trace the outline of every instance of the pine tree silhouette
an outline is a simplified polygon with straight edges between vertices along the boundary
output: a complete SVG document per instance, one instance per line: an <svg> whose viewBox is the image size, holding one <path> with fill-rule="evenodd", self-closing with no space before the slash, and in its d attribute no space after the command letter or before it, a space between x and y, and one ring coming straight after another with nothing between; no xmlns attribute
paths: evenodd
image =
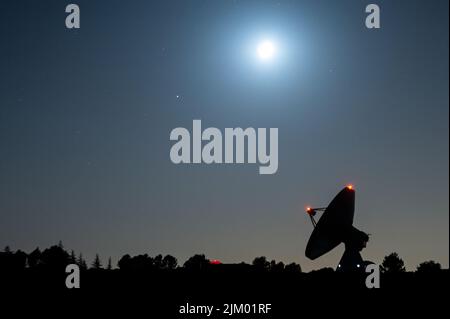
<svg viewBox="0 0 450 319"><path fill-rule="evenodd" d="M78 265L80 269L85 270L87 269L87 264L83 257L82 253L80 253L77 260L77 265Z"/></svg>
<svg viewBox="0 0 450 319"><path fill-rule="evenodd" d="M69 259L69 263L71 264L75 264L77 263L77 259L75 253L74 249L73 251L72 249L71 252Z"/></svg>
<svg viewBox="0 0 450 319"><path fill-rule="evenodd" d="M102 267L101 261L99 255L100 254L96 254L95 258L92 264L92 268L95 269L101 269Z"/></svg>

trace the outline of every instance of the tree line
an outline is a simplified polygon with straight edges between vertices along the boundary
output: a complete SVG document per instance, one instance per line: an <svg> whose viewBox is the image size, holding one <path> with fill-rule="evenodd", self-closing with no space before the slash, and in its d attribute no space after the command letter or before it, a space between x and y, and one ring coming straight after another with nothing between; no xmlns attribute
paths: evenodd
<svg viewBox="0 0 450 319"><path fill-rule="evenodd" d="M7 246L0 254L0 269L5 270L44 269L63 269L69 264L77 264L81 270L112 270L116 268L112 265L111 257L108 258L105 266L97 253L90 266L87 262L82 253L77 254L72 249L70 252L66 251L62 243L57 244L41 251L38 247L28 254L20 250L13 251ZM122 271L130 271L163 270L170 271L178 269L196 270L199 271L216 266L221 262L208 260L204 254L198 254L191 257L182 265L178 265L178 259L170 255L163 256L160 254L153 257L146 254L131 256L127 254L120 258L117 264L118 269ZM235 265L241 267L263 272L278 272L301 273L302 269L300 265L296 263L285 264L274 260L269 261L266 257L262 256L254 259L250 265L243 262ZM380 266L381 273L398 273L407 272L402 258L397 253L393 252L385 257ZM441 265L433 260L429 260L421 263L416 267L416 272L423 273L437 272L443 269Z"/></svg>

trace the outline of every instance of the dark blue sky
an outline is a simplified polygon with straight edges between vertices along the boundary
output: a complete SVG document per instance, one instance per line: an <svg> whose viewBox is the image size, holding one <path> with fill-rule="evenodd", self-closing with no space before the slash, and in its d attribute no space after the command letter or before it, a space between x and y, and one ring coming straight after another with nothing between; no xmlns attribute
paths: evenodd
<svg viewBox="0 0 450 319"><path fill-rule="evenodd" d="M449 236L449 184L448 1L373 1L381 6L381 30L367 30L364 24L367 1L74 1L81 7L81 30L65 29L65 1L0 1L0 245L29 250L61 241L90 258L97 252L116 261L124 253L174 254L181 262L197 252L227 262L248 261L260 255L287 262L298 261L307 270L337 263L343 247L312 263L303 254L312 226L302 210L307 204L326 205L343 186L352 182L358 191L355 225L373 235L363 256L378 263L391 251L398 251L411 270L423 260L435 259L448 268ZM275 175L259 175L256 165L173 165L169 157L171 129L180 126L190 128L194 119L201 119L204 127L279 127L279 169ZM280 53L272 65L262 65L251 53L256 40L267 34L280 45Z"/></svg>

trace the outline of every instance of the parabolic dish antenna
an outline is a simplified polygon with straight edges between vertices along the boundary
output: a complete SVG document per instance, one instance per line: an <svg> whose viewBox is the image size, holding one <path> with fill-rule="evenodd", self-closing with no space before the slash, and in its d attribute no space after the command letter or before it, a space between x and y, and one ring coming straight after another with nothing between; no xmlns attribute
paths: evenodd
<svg viewBox="0 0 450 319"><path fill-rule="evenodd" d="M337 270L356 270L363 267L364 263L359 252L365 247L369 238L367 234L355 228L353 224L355 205L355 191L353 186L348 186L341 190L326 208L307 208L307 212L311 219L314 229L310 237L306 247L305 254L309 259L314 260L336 248L339 244L344 243L346 249ZM317 223L314 217L319 212L324 212Z"/></svg>

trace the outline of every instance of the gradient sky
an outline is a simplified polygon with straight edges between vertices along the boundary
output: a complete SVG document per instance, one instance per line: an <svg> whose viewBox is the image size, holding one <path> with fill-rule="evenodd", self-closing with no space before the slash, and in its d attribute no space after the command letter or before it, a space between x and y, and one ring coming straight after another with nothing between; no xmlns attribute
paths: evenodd
<svg viewBox="0 0 450 319"><path fill-rule="evenodd" d="M37 246L43 248L62 240L65 246L92 258L97 251L104 260L111 255L115 263L123 253L173 254L181 263L196 252L227 262L251 262L256 255L299 264L306 270L327 266L335 267L343 251L343 246L311 263L303 254L312 226L303 209L307 205L325 206L343 186L352 182L357 190L355 226L373 235L363 256L378 263L389 252L397 251L410 270L424 260L434 259L449 267L449 103L448 1L371 1L381 6L381 30L368 30L364 26L366 1L110 1L73 1L81 7L81 30L67 30L64 23L68 1L30 1L6 0L0 3L0 245L30 251ZM193 119L201 119L204 127L279 127L279 169L275 175L259 175L257 165L174 165L169 159L171 129L181 126L191 128ZM280 51L273 64L261 64L254 54L254 42L265 36L275 39Z"/></svg>

